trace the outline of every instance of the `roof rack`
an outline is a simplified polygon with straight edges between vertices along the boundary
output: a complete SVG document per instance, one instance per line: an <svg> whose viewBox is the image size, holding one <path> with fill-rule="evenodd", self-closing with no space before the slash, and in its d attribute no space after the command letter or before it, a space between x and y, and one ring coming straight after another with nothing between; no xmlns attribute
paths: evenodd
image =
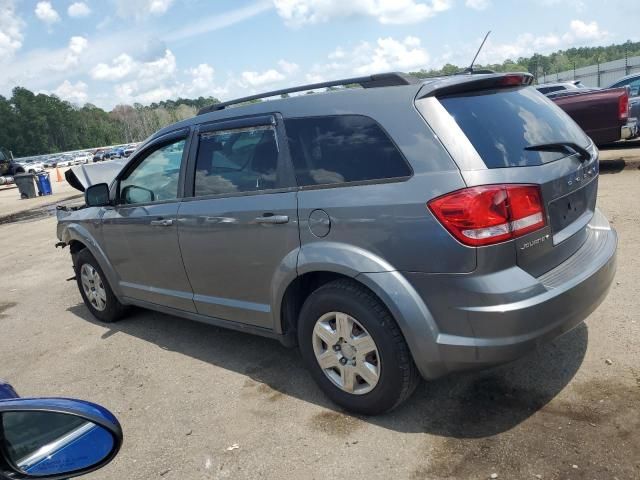
<svg viewBox="0 0 640 480"><path fill-rule="evenodd" d="M225 109L226 107L255 100L286 94L307 91L320 88L326 88L338 86L343 86L355 84L359 85L363 88L371 88L409 85L421 82L418 78L398 72L380 74L337 80L305 85L267 92L249 96L221 103L214 104L203 108L197 113L200 115Z"/></svg>

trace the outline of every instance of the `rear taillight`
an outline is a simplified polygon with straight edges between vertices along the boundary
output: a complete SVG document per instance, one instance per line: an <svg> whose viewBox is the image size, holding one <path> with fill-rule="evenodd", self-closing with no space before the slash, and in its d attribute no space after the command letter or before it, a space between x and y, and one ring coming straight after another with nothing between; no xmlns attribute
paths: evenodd
<svg viewBox="0 0 640 480"><path fill-rule="evenodd" d="M544 227L546 223L539 185L489 185L462 189L432 200L428 203L428 207L447 230L462 243L473 246L489 245L515 238Z"/></svg>
<svg viewBox="0 0 640 480"><path fill-rule="evenodd" d="M624 120L628 119L629 111L629 98L628 93L623 94L619 99L619 118L620 120Z"/></svg>
<svg viewBox="0 0 640 480"><path fill-rule="evenodd" d="M532 77L527 75L521 74L506 74L498 79L497 84L504 87L513 86L529 85L532 81Z"/></svg>

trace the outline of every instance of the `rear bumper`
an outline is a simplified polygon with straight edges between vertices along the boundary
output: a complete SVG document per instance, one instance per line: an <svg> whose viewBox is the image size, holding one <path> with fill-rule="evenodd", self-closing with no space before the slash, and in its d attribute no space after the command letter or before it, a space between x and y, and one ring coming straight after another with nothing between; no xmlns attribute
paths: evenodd
<svg viewBox="0 0 640 480"><path fill-rule="evenodd" d="M630 120L627 124L621 127L621 139L625 140L637 137L640 132L637 120L635 118Z"/></svg>
<svg viewBox="0 0 640 480"><path fill-rule="evenodd" d="M536 279L517 267L485 275L435 275L408 273L403 274L425 302L437 326L437 360L422 361L423 356L411 349L417 365L425 378L434 378L452 371L473 369L507 362L518 358L542 343L549 341L579 325L605 298L615 275L617 236L604 216L597 209L588 229L586 241L572 256L552 270Z"/></svg>

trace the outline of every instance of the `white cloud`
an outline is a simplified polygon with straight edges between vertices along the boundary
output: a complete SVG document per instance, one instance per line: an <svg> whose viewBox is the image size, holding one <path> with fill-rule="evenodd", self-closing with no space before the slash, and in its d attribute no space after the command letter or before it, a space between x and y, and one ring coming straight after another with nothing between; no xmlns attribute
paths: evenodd
<svg viewBox="0 0 640 480"><path fill-rule="evenodd" d="M580 20L572 20L570 23L570 29L571 33L576 39L583 40L588 40L601 39L604 37L608 36L608 32L600 30L597 21L591 21L590 23L586 23Z"/></svg>
<svg viewBox="0 0 640 480"><path fill-rule="evenodd" d="M42 21L47 24L50 25L59 21L60 21L60 16L49 1L41 1L36 5L35 12L36 16Z"/></svg>
<svg viewBox="0 0 640 480"><path fill-rule="evenodd" d="M138 77L144 79L144 78L159 79L170 77L176 72L176 59L173 53L169 49L165 49L164 56L151 61L141 63L137 68Z"/></svg>
<svg viewBox="0 0 640 480"><path fill-rule="evenodd" d="M299 69L299 65L295 64L297 63L292 63L285 60L278 60L278 65L283 73L287 75L291 75L296 73Z"/></svg>
<svg viewBox="0 0 640 480"><path fill-rule="evenodd" d="M347 2L343 0L273 0L277 12L284 20L287 25L294 27L299 27L305 24L309 24L325 22L334 18L354 16L367 16L372 17L382 24L408 24L420 22L450 8L453 4L453 0L351 0Z"/></svg>
<svg viewBox="0 0 640 480"><path fill-rule="evenodd" d="M75 53L73 54L79 55L86 49L88 45L88 41L86 38L79 36L72 36L69 43L69 47L70 52Z"/></svg>
<svg viewBox="0 0 640 480"><path fill-rule="evenodd" d="M173 4L174 0L116 0L116 11L119 16L123 18L134 18L138 20L146 17L150 15L162 15L166 13Z"/></svg>
<svg viewBox="0 0 640 480"><path fill-rule="evenodd" d="M362 42L349 51L340 47L328 55L329 62L314 65L311 70L306 76L307 81L315 83L331 78L339 78L340 76L363 75L386 72L395 70L406 71L415 70L428 67L430 63L430 57L427 51L422 47L420 38L409 36L402 40L395 39L391 37L378 38L375 44L367 42Z"/></svg>
<svg viewBox="0 0 640 480"><path fill-rule="evenodd" d="M399 41L388 37L377 39L377 45L374 49L369 62L356 68L356 73L361 74L376 73L399 69L403 71L426 67L429 61L429 54L420 46L421 42L417 37L408 37L403 41Z"/></svg>
<svg viewBox="0 0 640 480"><path fill-rule="evenodd" d="M80 80L74 84L67 80L66 80L56 88L52 93L62 99L72 103L81 105L87 102L88 96L88 85Z"/></svg>
<svg viewBox="0 0 640 480"><path fill-rule="evenodd" d="M96 80L106 80L115 81L120 80L128 76L134 69L136 67L135 62L131 56L123 53L112 60L111 65L104 63L97 64L90 72L91 77Z"/></svg>
<svg viewBox="0 0 640 480"><path fill-rule="evenodd" d="M206 91L213 83L215 71L210 65L206 64L201 64L196 67L188 70L187 72L192 78L192 82L193 88L199 91Z"/></svg>
<svg viewBox="0 0 640 480"><path fill-rule="evenodd" d="M78 66L81 54L88 48L88 41L86 38L79 36L74 36L70 39L66 54L62 62L50 64L53 70L63 71Z"/></svg>
<svg viewBox="0 0 640 480"><path fill-rule="evenodd" d="M88 16L92 12L88 5L84 2L75 2L68 6L67 12L69 16L75 18L79 18Z"/></svg>
<svg viewBox="0 0 640 480"><path fill-rule="evenodd" d="M484 10L490 6L492 1L488 0L466 0L465 5L470 8L477 10Z"/></svg>
<svg viewBox="0 0 640 480"><path fill-rule="evenodd" d="M291 77L297 73L300 68L298 64L282 59L277 62L278 67L268 69L262 72L250 71L246 71L242 72L239 79L235 83L241 88L246 88L255 89L267 86L272 86L278 83L282 82L286 79Z"/></svg>
<svg viewBox="0 0 640 480"><path fill-rule="evenodd" d="M22 47L23 36L22 31L24 24L20 17L16 14L14 0L0 0L0 61L10 59L16 51Z"/></svg>
<svg viewBox="0 0 640 480"><path fill-rule="evenodd" d="M92 71L92 75L95 79L116 81L127 78L124 82L116 84L114 88L115 99L120 103L140 103L147 104L181 96L189 97L215 95L226 90L215 85L214 80L215 70L207 64L201 64L185 71L190 80L186 81L179 80L175 55L167 48L161 57L148 61L139 61L123 53L112 61L111 65L99 64Z"/></svg>
<svg viewBox="0 0 640 480"><path fill-rule="evenodd" d="M241 77L242 81L248 86L256 88L264 86L269 84L273 84L283 80L286 78L284 74L274 69L269 69L265 71L260 73L253 71L248 71L242 72Z"/></svg>

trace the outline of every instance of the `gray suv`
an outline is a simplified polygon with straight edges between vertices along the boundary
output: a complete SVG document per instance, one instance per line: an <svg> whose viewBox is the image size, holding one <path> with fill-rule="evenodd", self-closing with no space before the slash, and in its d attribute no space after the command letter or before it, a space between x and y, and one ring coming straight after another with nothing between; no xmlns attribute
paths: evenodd
<svg viewBox="0 0 640 480"><path fill-rule="evenodd" d="M398 74L384 74L271 92L205 108L195 117L164 128L144 142L110 184L93 184L85 192L86 208L58 212L58 237L71 251L80 292L91 314L105 322L114 322L132 305L276 339L289 346L297 345L312 377L334 402L351 411L374 415L394 408L411 395L420 378L433 379L451 372L505 363L579 325L604 300L615 273L617 235L596 205L599 154L592 142L566 114L532 87L529 74L492 74L462 75L421 81ZM251 103L258 98L354 83L360 87Z"/></svg>

